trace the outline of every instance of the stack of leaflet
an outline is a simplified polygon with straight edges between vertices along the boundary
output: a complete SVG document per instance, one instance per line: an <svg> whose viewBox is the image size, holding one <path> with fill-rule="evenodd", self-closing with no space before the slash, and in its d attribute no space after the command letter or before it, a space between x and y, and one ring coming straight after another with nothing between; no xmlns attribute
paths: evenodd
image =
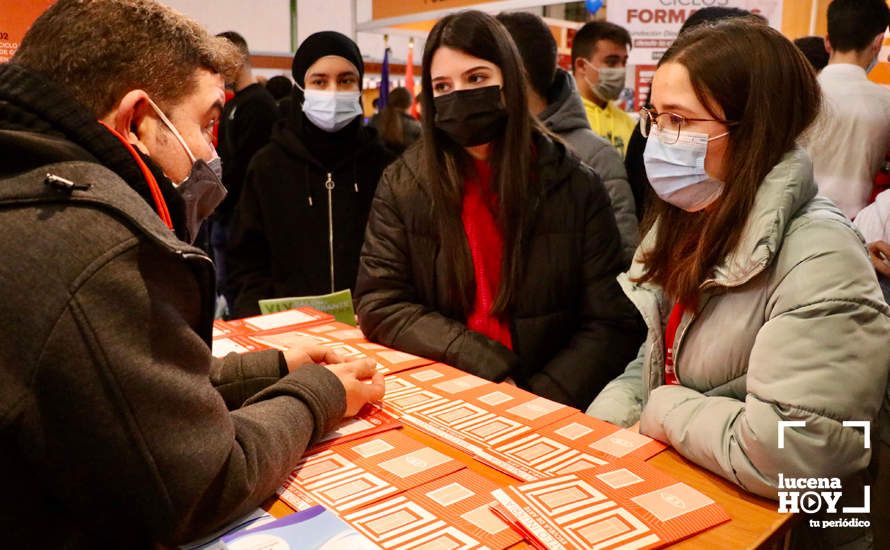
<svg viewBox="0 0 890 550"><path fill-rule="evenodd" d="M365 339L360 329L334 320L332 316L309 308L301 308L234 321L218 321L214 322L213 355L220 358L232 352L242 353L259 350L274 349L285 351L299 345L310 343L330 348L347 361L367 357L373 358L377 363L378 370L385 374L389 374L430 364L431 360L388 348Z"/></svg>
<svg viewBox="0 0 890 550"><path fill-rule="evenodd" d="M442 439L479 460L520 480L529 481L599 466L621 457L630 456L643 460L650 458L665 448L660 442L587 416L574 409L537 396L509 384L494 384L442 364L435 364L387 377L386 407L396 413L402 422Z"/></svg>
<svg viewBox="0 0 890 550"><path fill-rule="evenodd" d="M397 431L388 431L359 440L337 445L305 457L278 491L280 498L295 510L304 510L323 504L376 544L388 548L506 548L520 541L521 537L493 512L494 499L491 492L497 488L496 484L465 468L463 464Z"/></svg>
<svg viewBox="0 0 890 550"><path fill-rule="evenodd" d="M504 383L494 383L439 363L368 342L359 330L308 308L215 325L214 355L258 349L286 349L307 341L332 348L345 359L372 356L385 375L386 395L382 404L371 404L307 452L277 494L294 510L303 511L322 505L372 544L382 548L509 548L524 539L537 548L568 549L607 548L655 548L674 542L729 520L721 508L708 497L643 462L663 450L666 446L641 434L594 419L570 408ZM409 425L517 479L516 485L503 487L465 468L464 464L401 433L400 424Z"/></svg>
<svg viewBox="0 0 890 550"><path fill-rule="evenodd" d="M615 549L619 548L650 549L665 546L730 520L726 512L710 498L687 485L676 481L646 463L633 459L625 458L610 464L574 473L496 490L492 493L500 503L494 510L537 548L557 550Z"/></svg>

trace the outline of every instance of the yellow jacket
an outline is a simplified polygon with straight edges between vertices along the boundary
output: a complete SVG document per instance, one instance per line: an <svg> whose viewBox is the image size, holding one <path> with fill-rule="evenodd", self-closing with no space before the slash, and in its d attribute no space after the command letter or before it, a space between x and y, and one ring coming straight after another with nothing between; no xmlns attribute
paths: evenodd
<svg viewBox="0 0 890 550"><path fill-rule="evenodd" d="M582 97L589 124L593 132L611 142L623 158L631 135L636 124L632 117L614 105L611 101L606 104L605 108L601 108L595 103Z"/></svg>

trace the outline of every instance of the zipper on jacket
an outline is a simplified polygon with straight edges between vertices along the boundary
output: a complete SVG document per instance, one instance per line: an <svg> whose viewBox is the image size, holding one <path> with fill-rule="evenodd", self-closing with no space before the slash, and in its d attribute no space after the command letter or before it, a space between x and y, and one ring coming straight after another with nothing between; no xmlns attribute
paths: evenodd
<svg viewBox="0 0 890 550"><path fill-rule="evenodd" d="M685 336L691 326L696 319L697 315L693 311L689 320L685 325L681 325L680 329L677 334L673 346L673 351L674 369L675 375L680 383L679 376L678 363L680 347ZM710 299L711 295L707 295L702 299L700 296L700 301L698 306L697 310L702 312Z"/></svg>
<svg viewBox="0 0 890 550"><path fill-rule="evenodd" d="M335 280L334 257L334 231L333 222L332 199L332 192L335 186L335 184L332 178L332 173L328 172L325 187L327 191L328 205L328 224L330 273L331 293L335 292Z"/></svg>

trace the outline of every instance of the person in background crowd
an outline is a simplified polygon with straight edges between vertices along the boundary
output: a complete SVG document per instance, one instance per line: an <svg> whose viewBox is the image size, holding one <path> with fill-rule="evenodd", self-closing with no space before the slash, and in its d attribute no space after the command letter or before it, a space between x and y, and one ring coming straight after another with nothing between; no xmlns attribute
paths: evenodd
<svg viewBox="0 0 890 550"><path fill-rule="evenodd" d="M630 272L620 275L621 284L648 324L649 332L636 360L591 403L588 414L626 427L639 421L639 432L669 444L685 457L755 494L776 500L778 476L838 477L845 482L845 500L860 506L862 474L869 462L870 451L863 446L863 430L841 425L842 420L873 421L878 417L890 364L885 345L890 328L890 308L883 300L863 244L845 216L829 201L817 196L810 158L795 142L818 115L820 95L814 72L800 51L779 32L755 20L733 19L682 33L661 60L652 82L651 107L643 111L642 129L648 140L644 158L649 179L658 197L647 214L646 234ZM784 449L777 446L778 421L805 421L806 426L784 431ZM842 528L818 531L825 540L847 535Z"/></svg>
<svg viewBox="0 0 890 550"><path fill-rule="evenodd" d="M851 220L867 204L875 177L890 146L890 90L868 80L867 74L877 62L890 16L890 10L884 0L834 0L828 6L828 34L825 45L830 55L829 63L821 72L818 78L824 97L824 106L817 123L805 137L803 142L814 163L815 178L821 194L831 198Z"/></svg>
<svg viewBox="0 0 890 550"><path fill-rule="evenodd" d="M420 123L408 114L411 104L411 96L407 89L402 87L397 87L389 93L387 104L381 112L376 124L378 130L384 143L388 149L398 155L420 138L421 132Z"/></svg>
<svg viewBox="0 0 890 550"><path fill-rule="evenodd" d="M616 148L623 158L635 123L632 118L613 103L619 96L625 86L626 68L631 40L627 30L615 24L604 21L593 21L586 24L578 31L573 40L571 56L573 74L586 111L590 126L594 133L605 138Z"/></svg>
<svg viewBox="0 0 890 550"><path fill-rule="evenodd" d="M854 224L868 243L868 248L873 266L879 275L879 279L887 301L890 301L890 191L884 191L878 195L875 201L861 210L854 220Z"/></svg>
<svg viewBox="0 0 890 550"><path fill-rule="evenodd" d="M808 36L795 39L793 42L802 52L817 73L821 71L828 63L829 59L829 54L825 46L825 38L820 36Z"/></svg>
<svg viewBox="0 0 890 550"><path fill-rule="evenodd" d="M360 263L356 294L357 312L363 332L373 341L437 360L492 381L509 380L537 394L576 407L585 405L635 352L641 340L641 323L633 308L620 291L614 278L622 268L621 244L607 194L598 177L559 142L554 142L529 112L521 60L507 31L492 17L476 10L443 17L431 31L423 55L423 139L420 147L412 147L384 173L372 207Z"/></svg>
<svg viewBox="0 0 890 550"><path fill-rule="evenodd" d="M281 105L281 101L291 96L293 87L291 79L283 75L277 75L270 78L266 85L266 88L278 104Z"/></svg>
<svg viewBox="0 0 890 550"><path fill-rule="evenodd" d="M629 266L639 240L638 220L633 197L620 156L608 142L591 131L582 103L569 74L557 67L557 44L549 28L540 17L529 13L501 13L497 18L510 33L522 58L527 78L527 91L530 110L549 130L561 137L602 180L609 194L612 208L621 237L625 268Z"/></svg>
<svg viewBox="0 0 890 550"><path fill-rule="evenodd" d="M173 545L203 536L254 509L275 492L305 450L341 420L384 392L380 374L370 379L374 365L366 360L340 364L336 356L314 347L212 358L213 265L203 252L185 243L223 195L209 132L222 109L224 77L233 77L240 62L238 50L169 8L150 0L58 0L33 23L11 62L0 67L0 248L4 257L23 260L1 262L0 339L0 471L5 472L0 515L4 548L146 548Z"/></svg>
<svg viewBox="0 0 890 550"><path fill-rule="evenodd" d="M226 252L233 213L243 187L249 163L255 154L269 142L272 129L279 115L276 101L266 88L257 81L253 74L248 46L244 38L236 32L230 31L216 35L229 41L236 46L241 54L241 64L236 76L230 84L235 94L233 98L226 102L219 122L218 147L223 166L222 180L228 192L227 197L217 209L212 219L210 239L217 277L217 294L225 297L229 309L234 299L234 292L226 286L227 265Z"/></svg>
<svg viewBox="0 0 890 550"><path fill-rule="evenodd" d="M417 116L422 118L422 93L418 93L415 97L415 109L417 113Z"/></svg>
<svg viewBox="0 0 890 550"><path fill-rule="evenodd" d="M633 192L637 211L637 217L642 220L644 216L644 212L652 194L650 185L646 175L643 159L643 153L646 146L646 139L641 135L639 123L637 123L629 142L626 155L624 160L630 186ZM761 16L752 14L744 9L728 7L706 7L695 11L686 19L678 34L680 35L700 25L714 23L721 20L739 17L754 17L766 24L766 19ZM649 105L649 97L647 97L644 106Z"/></svg>
<svg viewBox="0 0 890 550"><path fill-rule="evenodd" d="M381 115L381 111L379 106L380 102L380 97L372 99L372 107L374 112L367 122L368 125L378 129L378 122Z"/></svg>
<svg viewBox="0 0 890 550"><path fill-rule="evenodd" d="M238 317L259 313L259 299L322 294L354 287L358 263L368 212L380 175L393 158L384 148L375 129L362 125L361 88L364 67L360 51L354 42L340 33L326 31L311 35L300 46L293 60L294 97L290 116L276 125L271 142L257 153L248 170L245 187L234 217L229 248L229 286L237 293L233 312Z"/></svg>

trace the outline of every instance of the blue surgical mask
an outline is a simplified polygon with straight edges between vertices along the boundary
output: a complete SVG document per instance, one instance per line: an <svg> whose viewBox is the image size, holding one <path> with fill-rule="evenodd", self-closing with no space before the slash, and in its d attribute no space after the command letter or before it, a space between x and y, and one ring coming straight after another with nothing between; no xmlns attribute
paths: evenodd
<svg viewBox="0 0 890 550"><path fill-rule="evenodd" d="M360 101L361 91L334 91L310 90L304 90L304 101L302 107L304 113L311 122L322 130L333 133L342 129L363 113Z"/></svg>
<svg viewBox="0 0 890 550"><path fill-rule="evenodd" d="M664 144L658 137L659 130L653 126L649 135L643 157L647 176L654 190L661 199L677 207L690 212L698 211L710 205L722 194L724 182L711 177L706 172L704 166L709 141L725 137L728 132L709 138L708 134L681 131L676 143Z"/></svg>

